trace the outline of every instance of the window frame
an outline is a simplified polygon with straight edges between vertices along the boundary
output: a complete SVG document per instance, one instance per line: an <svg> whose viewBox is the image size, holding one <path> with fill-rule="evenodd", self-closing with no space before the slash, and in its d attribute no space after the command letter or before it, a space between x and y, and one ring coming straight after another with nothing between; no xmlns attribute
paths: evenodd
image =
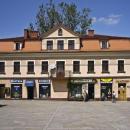
<svg viewBox="0 0 130 130"><path fill-rule="evenodd" d="M68 50L74 50L75 48L75 40L70 40L72 39L68 40ZM69 41L74 41L73 45L73 49L72 46L70 49L69 46L70 46L69 43L70 45Z"/></svg>
<svg viewBox="0 0 130 130"><path fill-rule="evenodd" d="M21 74L21 65L21 61L13 61L13 70L13 74ZM15 62L19 62L20 63L19 66L19 71L15 72L15 68L14 70L15 64L14 65Z"/></svg>
<svg viewBox="0 0 130 130"><path fill-rule="evenodd" d="M89 60L87 61L87 66L88 66L87 73L95 73L95 61L94 60ZM93 71L91 71L89 70L89 62L93 62ZM92 66L90 65L90 66ZM90 68L91 68L91 67Z"/></svg>
<svg viewBox="0 0 130 130"><path fill-rule="evenodd" d="M31 60L27 61L27 75L28 74L35 74L35 61ZM28 62L33 62L33 71L28 71L29 70L28 66Z"/></svg>
<svg viewBox="0 0 130 130"><path fill-rule="evenodd" d="M57 50L64 50L64 40L57 40ZM62 42L62 43L59 42L63 41ZM62 48L61 46L62 44ZM61 44L61 45L60 46L60 44Z"/></svg>
<svg viewBox="0 0 130 130"><path fill-rule="evenodd" d="M80 71L80 67L81 61L79 60L73 60L73 74L80 74L81 72ZM74 61L75 62L79 62L79 64L78 71L75 71Z"/></svg>
<svg viewBox="0 0 130 130"><path fill-rule="evenodd" d="M47 40L46 43L46 49L49 50L53 50L53 40ZM51 47L49 48L48 49L48 44L51 44ZM50 42L52 43L49 43Z"/></svg>
<svg viewBox="0 0 130 130"><path fill-rule="evenodd" d="M100 44L101 49L108 49L109 47L109 41L107 40L102 40L101 39ZM103 42L106 42L106 44L104 48Z"/></svg>
<svg viewBox="0 0 130 130"><path fill-rule="evenodd" d="M5 74L5 72L6 62L4 61L0 61L0 63L4 63L3 67L4 67L2 72L0 68L0 74Z"/></svg>
<svg viewBox="0 0 130 130"><path fill-rule="evenodd" d="M109 70L109 60L105 59L104 58L101 62L102 68L102 73L110 73ZM106 61L108 62L107 69L108 70L103 70L104 66L103 68L103 62Z"/></svg>
<svg viewBox="0 0 130 130"><path fill-rule="evenodd" d="M120 73L125 73L125 60L123 59L118 59L117 62L117 72ZM119 70L119 61L123 61L124 62L123 65L123 70Z"/></svg>
<svg viewBox="0 0 130 130"><path fill-rule="evenodd" d="M41 61L41 74L48 74L49 68L49 61ZM44 69L43 70L44 66L43 68L43 62L47 62L47 71L43 71Z"/></svg>

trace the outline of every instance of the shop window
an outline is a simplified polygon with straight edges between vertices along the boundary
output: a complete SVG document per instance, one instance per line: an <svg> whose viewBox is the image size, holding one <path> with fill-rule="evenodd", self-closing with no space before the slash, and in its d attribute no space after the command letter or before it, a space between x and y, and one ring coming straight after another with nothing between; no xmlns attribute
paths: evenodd
<svg viewBox="0 0 130 130"><path fill-rule="evenodd" d="M118 73L124 73L125 72L124 69L124 60L118 60Z"/></svg>
<svg viewBox="0 0 130 130"><path fill-rule="evenodd" d="M94 73L94 61L88 61L88 73Z"/></svg>
<svg viewBox="0 0 130 130"><path fill-rule="evenodd" d="M74 40L69 40L68 43L68 50L74 50L75 42Z"/></svg>
<svg viewBox="0 0 130 130"><path fill-rule="evenodd" d="M62 40L58 40L57 47L58 50L63 50L64 48L64 41Z"/></svg>
<svg viewBox="0 0 130 130"><path fill-rule="evenodd" d="M53 50L53 41L47 41L47 50Z"/></svg>
<svg viewBox="0 0 130 130"><path fill-rule="evenodd" d="M0 62L0 74L5 74L5 62Z"/></svg>
<svg viewBox="0 0 130 130"><path fill-rule="evenodd" d="M42 73L44 74L48 73L48 61L42 61Z"/></svg>
<svg viewBox="0 0 130 130"><path fill-rule="evenodd" d="M107 60L103 60L105 61L102 61L102 73L109 73L108 61Z"/></svg>
<svg viewBox="0 0 130 130"><path fill-rule="evenodd" d="M80 61L73 61L73 73L80 73Z"/></svg>
<svg viewBox="0 0 130 130"><path fill-rule="evenodd" d="M63 34L63 33L62 29L59 29L58 32L58 36L62 36Z"/></svg>
<svg viewBox="0 0 130 130"><path fill-rule="evenodd" d="M28 72L26 73L30 74L34 74L35 73L34 70L34 62L32 61L28 61Z"/></svg>
<svg viewBox="0 0 130 130"><path fill-rule="evenodd" d="M20 62L14 62L14 74L20 74Z"/></svg>

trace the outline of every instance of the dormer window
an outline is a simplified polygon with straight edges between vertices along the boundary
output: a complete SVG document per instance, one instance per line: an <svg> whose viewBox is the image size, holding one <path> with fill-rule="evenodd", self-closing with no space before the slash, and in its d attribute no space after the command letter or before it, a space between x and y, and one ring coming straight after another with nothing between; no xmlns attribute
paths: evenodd
<svg viewBox="0 0 130 130"><path fill-rule="evenodd" d="M15 50L17 51L22 49L22 43L15 43Z"/></svg>
<svg viewBox="0 0 130 130"><path fill-rule="evenodd" d="M59 29L58 32L58 36L62 36L63 34L63 33L62 29Z"/></svg>
<svg viewBox="0 0 130 130"><path fill-rule="evenodd" d="M108 49L109 48L109 44L108 41L104 40L102 41L101 41L100 45L101 43L101 49Z"/></svg>

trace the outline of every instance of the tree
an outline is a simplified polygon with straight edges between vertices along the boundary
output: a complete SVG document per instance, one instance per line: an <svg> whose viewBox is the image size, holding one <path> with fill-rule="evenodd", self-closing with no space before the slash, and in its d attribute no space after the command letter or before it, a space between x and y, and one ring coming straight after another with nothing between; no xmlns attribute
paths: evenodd
<svg viewBox="0 0 130 130"><path fill-rule="evenodd" d="M73 30L73 31L78 32L82 34L86 33L86 31L90 26L92 21L90 17L89 16L90 10L87 8L85 8L80 11L78 11L77 6L73 3L69 4L64 2L62 2L56 5L53 1L54 0L50 0L49 2L44 5L45 4L40 5L39 8L38 12L36 16L36 25L37 29L41 34L48 31L49 30L53 27L58 24L62 24L68 27Z"/></svg>

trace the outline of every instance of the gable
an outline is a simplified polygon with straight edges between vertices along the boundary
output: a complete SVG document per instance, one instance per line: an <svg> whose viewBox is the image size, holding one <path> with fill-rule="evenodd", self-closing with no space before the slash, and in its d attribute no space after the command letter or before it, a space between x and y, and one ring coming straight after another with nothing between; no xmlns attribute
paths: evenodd
<svg viewBox="0 0 130 130"><path fill-rule="evenodd" d="M56 38L61 37L59 38L66 37L78 37L73 33L72 33L66 29L65 29L61 27L61 28L56 29L56 30L47 36L46 38ZM58 36L58 30L61 29L62 29L62 33L63 35L62 36Z"/></svg>

